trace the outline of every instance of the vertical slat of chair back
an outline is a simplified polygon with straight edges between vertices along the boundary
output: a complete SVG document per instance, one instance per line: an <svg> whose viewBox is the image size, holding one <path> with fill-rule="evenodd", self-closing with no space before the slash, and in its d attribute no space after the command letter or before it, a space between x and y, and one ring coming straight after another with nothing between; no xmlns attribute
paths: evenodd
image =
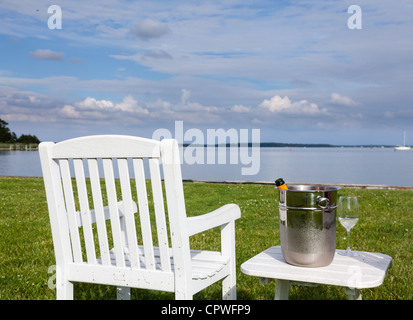
<svg viewBox="0 0 413 320"><path fill-rule="evenodd" d="M97 159L88 159L89 174L94 207L97 230L99 241L99 246L101 258L102 265L108 266L111 264L110 253L110 249L109 245L105 219L104 206L102 196L101 181L99 171L98 163Z"/></svg>
<svg viewBox="0 0 413 320"><path fill-rule="evenodd" d="M70 237L72 248L74 262L79 263L83 262L82 255L81 244L80 240L79 231L79 225L77 217L75 200L74 199L72 181L70 170L69 159L60 159L60 169L66 207L67 213L67 217L70 233Z"/></svg>
<svg viewBox="0 0 413 320"><path fill-rule="evenodd" d="M44 170L52 163L56 166L50 170L53 182L57 186L54 191L55 195L60 192L62 202L59 206L67 211L57 218L62 220L61 226L67 225L71 258L76 264L86 261L90 264L115 265L119 267L129 266L133 268L160 269L164 271L171 271L171 253L169 249L168 230L165 214L164 199L161 177L160 162L162 144L156 141L132 137L112 136L94 136L70 140L57 144L46 143L49 149L41 156ZM171 181L166 188L172 189L172 196L168 195L168 214L181 216L180 221L170 227L177 231L185 222L182 215L185 211L181 176L176 180L175 174L180 174L175 167L168 167L168 160L162 160L164 178ZM153 203L154 219L151 223L151 214L143 158L148 158L149 172ZM172 242L178 245L179 250L189 249L188 239L183 239L184 245L179 244L182 239L173 239L176 235L172 235ZM133 214L136 206L133 201L137 203L139 218ZM151 224L156 228L156 234L152 235ZM154 249L154 236L156 239L158 248ZM110 247L114 247L111 261ZM181 262L183 256L173 259ZM51 183L45 176L45 184ZM105 222L109 216L110 224ZM116 186L119 179L120 188ZM136 198L132 195L136 190ZM61 171L56 168L58 163ZM96 228L92 227L96 221ZM49 191L48 198L52 196ZM174 199L174 194L179 198ZM143 250L138 246L143 245ZM75 180L73 184L73 173ZM136 189L132 188L133 183Z"/></svg>
<svg viewBox="0 0 413 320"><path fill-rule="evenodd" d="M112 235L114 246L114 250L116 266L121 267L125 267L126 265L125 261L123 247L124 249L124 242L119 215L119 211L117 194L115 182L115 177L112 163L113 159L102 159L105 180L106 190L108 201L108 205L109 209Z"/></svg>
<svg viewBox="0 0 413 320"><path fill-rule="evenodd" d="M133 166L135 174L135 180L137 192L138 202L142 232L142 237L144 249L145 261L146 268L151 270L155 269L155 264L153 243L150 218L148 201L145 178L144 167L142 159L133 159Z"/></svg>
<svg viewBox="0 0 413 320"><path fill-rule="evenodd" d="M161 270L166 271L171 271L171 266L169 249L168 232L166 221L164 202L161 180L160 168L158 159L149 159L149 166L151 181L152 190L157 231L160 260Z"/></svg>
<svg viewBox="0 0 413 320"><path fill-rule="evenodd" d="M96 264L96 253L93 233L92 226L91 215L88 198L88 193L86 185L86 181L82 159L73 159L76 181L77 189L80 207L80 214L82 222L85 245L87 258L88 263Z"/></svg>
<svg viewBox="0 0 413 320"><path fill-rule="evenodd" d="M122 197L123 205L123 212L125 221L124 225L125 231L125 242L124 247L128 247L130 263L132 268L140 268L139 253L137 239L137 235L135 225L135 219L134 215L132 194L131 193L130 178L127 159L123 158L118 159L118 164Z"/></svg>

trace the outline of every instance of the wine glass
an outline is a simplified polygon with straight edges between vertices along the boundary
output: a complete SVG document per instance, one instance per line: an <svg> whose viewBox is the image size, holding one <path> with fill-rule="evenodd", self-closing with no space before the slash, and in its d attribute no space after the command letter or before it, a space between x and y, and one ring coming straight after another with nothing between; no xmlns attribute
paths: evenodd
<svg viewBox="0 0 413 320"><path fill-rule="evenodd" d="M350 230L355 226L358 221L359 217L359 211L358 200L356 196L340 196L337 210L338 214L338 219L342 226L346 229L347 233L347 241L348 243L346 251L339 254L349 256L356 256L356 253L350 249Z"/></svg>

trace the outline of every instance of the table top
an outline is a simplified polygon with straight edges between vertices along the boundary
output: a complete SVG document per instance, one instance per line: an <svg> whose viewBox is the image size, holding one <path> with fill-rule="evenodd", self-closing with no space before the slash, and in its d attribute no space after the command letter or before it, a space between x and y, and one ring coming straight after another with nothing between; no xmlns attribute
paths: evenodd
<svg viewBox="0 0 413 320"><path fill-rule="evenodd" d="M245 262L241 266L241 271L245 274L265 278L324 284L334 285L360 289L376 287L382 284L388 269L392 262L392 258L386 254L355 251L359 254L354 257L343 256L338 253L346 250L336 250L332 263L328 266L315 268L301 267L288 264L283 257L280 246L274 246L262 252Z"/></svg>

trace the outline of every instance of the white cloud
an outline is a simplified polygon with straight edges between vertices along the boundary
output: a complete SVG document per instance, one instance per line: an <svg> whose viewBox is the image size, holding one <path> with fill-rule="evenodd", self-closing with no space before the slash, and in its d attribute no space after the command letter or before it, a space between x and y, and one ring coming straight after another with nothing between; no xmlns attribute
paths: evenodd
<svg viewBox="0 0 413 320"><path fill-rule="evenodd" d="M10 121L8 122L16 121L20 121L37 122L52 121L54 120L50 119L45 119L44 117L36 115L25 114L17 113L12 113L8 114L2 115L3 120Z"/></svg>
<svg viewBox="0 0 413 320"><path fill-rule="evenodd" d="M278 96L274 96L270 99L265 99L260 105L260 106L265 108L274 113L274 112L278 112L287 109L291 107L291 103L290 99L286 96L283 98L277 95Z"/></svg>
<svg viewBox="0 0 413 320"><path fill-rule="evenodd" d="M111 101L105 100L96 100L95 98L87 97L86 99L80 102L75 103L75 106L80 109L93 110L112 110L114 109L114 105Z"/></svg>
<svg viewBox="0 0 413 320"><path fill-rule="evenodd" d="M124 112L134 113L145 114L149 114L148 110L138 105L138 102L133 96L129 95L125 97L124 97L123 101L115 105L115 109L120 110Z"/></svg>
<svg viewBox="0 0 413 320"><path fill-rule="evenodd" d="M154 50L146 52L143 56L142 59L158 59L156 60L163 59L171 59L173 58L171 54L170 55L167 51L160 49L158 50Z"/></svg>
<svg viewBox="0 0 413 320"><path fill-rule="evenodd" d="M210 107L205 107L201 104L197 102L189 102L190 91L186 89L183 89L180 103L174 104L170 102L159 99L154 102L148 102L141 104L131 95L125 96L121 102L114 102L110 100L98 100L92 97L88 97L81 101L73 103L72 105L64 105L64 107L60 109L60 113L63 115L74 118L82 118L95 116L101 118L106 114L109 118L110 114L116 113L125 118L133 116L158 116L162 119L162 114L168 113L171 116L175 115L179 112L184 112L191 111L195 112L204 110L211 111ZM153 110L150 114L149 110Z"/></svg>
<svg viewBox="0 0 413 320"><path fill-rule="evenodd" d="M38 116L43 118L43 121L69 121L86 123L96 121L113 125L144 123L164 123L177 119L194 124L242 123L251 123L258 124L274 120L273 116L280 115L285 119L292 115L295 119L305 119L306 115L319 113L325 110L310 102L303 100L294 102L287 96L283 97L276 95L259 103L253 103L248 107L242 104L228 105L206 104L197 99L203 94L202 90L196 92L197 100L192 98L192 91L185 88L180 90L180 96L174 101L172 95L168 99L158 98L139 101L132 95L127 95L118 101L110 99L97 99L93 96L89 96L81 100L70 103L63 101L53 101L47 98L28 92L15 93L11 95L5 90L6 97L2 98L0 93L0 111L4 110L8 114L12 112L21 114L20 119L35 119L23 116L33 114L33 108L27 107L28 104L40 107L36 112ZM56 104L61 106L56 109Z"/></svg>
<svg viewBox="0 0 413 320"><path fill-rule="evenodd" d="M92 97L88 97L81 101L64 105L59 111L60 116L76 119L90 120L97 119L123 123L142 121L169 121L172 119L180 119L190 123L213 123L222 122L223 118L230 109L222 109L215 106L210 106L194 101L190 101L191 91L186 89L181 89L181 99L175 103L159 99L140 103L131 95L125 96L121 102L115 102L108 100L98 100Z"/></svg>
<svg viewBox="0 0 413 320"><path fill-rule="evenodd" d="M50 60L57 61L64 60L64 53L60 52L53 51L48 49L38 49L33 52L29 52L30 57L40 60Z"/></svg>
<svg viewBox="0 0 413 320"><path fill-rule="evenodd" d="M148 115L149 111L143 107L139 106L138 101L131 95L125 96L121 102L115 103L109 100L98 100L94 98L90 97L85 98L83 101L77 102L72 105L65 105L60 111L60 113L66 116L74 118L79 118L95 116L101 118L103 117L105 113L110 113L117 112L135 114L144 115Z"/></svg>
<svg viewBox="0 0 413 320"><path fill-rule="evenodd" d="M158 38L170 32L170 30L168 26L158 21L157 21L150 19L145 19L131 29L130 32L136 37L143 40L148 40L154 38Z"/></svg>
<svg viewBox="0 0 413 320"><path fill-rule="evenodd" d="M247 107L242 105L234 105L231 109L231 111L239 113L245 113L250 111L251 110Z"/></svg>
<svg viewBox="0 0 413 320"><path fill-rule="evenodd" d="M316 114L322 111L326 111L326 109L320 110L317 104L308 102L307 100L301 100L297 102L291 102L288 96L284 96L282 99L278 94L270 99L266 99L258 106L268 110L273 113L301 114Z"/></svg>
<svg viewBox="0 0 413 320"><path fill-rule="evenodd" d="M332 93L331 96L329 103L330 103L338 105L347 106L351 107L359 105L360 104L356 102L352 99L348 97L340 95L341 94L336 93Z"/></svg>
<svg viewBox="0 0 413 320"><path fill-rule="evenodd" d="M65 105L60 111L61 114L66 117L73 118L80 118L80 113L77 111L76 111L74 106L69 105Z"/></svg>

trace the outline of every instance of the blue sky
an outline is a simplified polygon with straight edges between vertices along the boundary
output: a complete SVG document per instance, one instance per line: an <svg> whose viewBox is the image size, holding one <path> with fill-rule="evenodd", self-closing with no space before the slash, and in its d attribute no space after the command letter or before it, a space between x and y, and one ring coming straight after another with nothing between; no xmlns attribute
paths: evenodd
<svg viewBox="0 0 413 320"><path fill-rule="evenodd" d="M403 131L407 131L407 143L413 144L413 3L407 0L313 1L147 1L103 0L83 1L1 0L0 8L0 118L8 122L10 129L18 134L33 134L43 141L56 141L88 134L130 134L150 138L156 129L165 128L173 132L175 121L183 121L185 129L261 129L261 142L271 141L305 143L362 144L402 144ZM352 15L347 9L354 3L361 8L362 29L349 29L347 22ZM47 13L50 5L59 5L62 11L62 29L49 29L48 21L54 13Z"/></svg>

